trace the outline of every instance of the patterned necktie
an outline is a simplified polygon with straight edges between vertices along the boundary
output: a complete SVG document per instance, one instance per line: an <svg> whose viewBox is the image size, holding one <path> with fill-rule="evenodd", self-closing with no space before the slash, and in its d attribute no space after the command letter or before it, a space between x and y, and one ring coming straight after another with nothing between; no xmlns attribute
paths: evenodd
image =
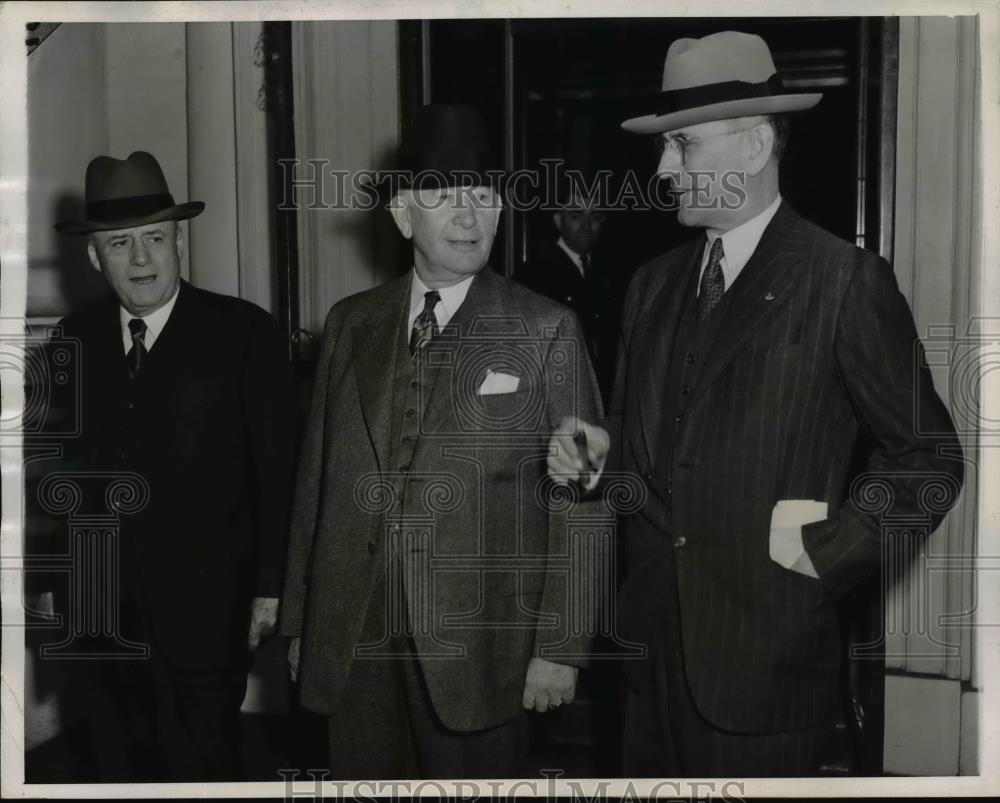
<svg viewBox="0 0 1000 803"><path fill-rule="evenodd" d="M410 356L416 356L431 339L439 333L436 317L433 310L436 305L440 300L440 295L438 291L429 291L424 294L425 302L423 309L415 320L411 332L409 343Z"/></svg>
<svg viewBox="0 0 1000 803"><path fill-rule="evenodd" d="M701 279L699 290L697 314L698 323L705 321L725 292L725 283L721 265L721 261L724 255L722 238L717 236L710 251L709 259Z"/></svg>
<svg viewBox="0 0 1000 803"><path fill-rule="evenodd" d="M134 378L139 371L144 361L147 354L144 337L147 330L147 326L144 320L140 318L133 318L127 323L131 334L133 344L127 355L129 367L130 376Z"/></svg>

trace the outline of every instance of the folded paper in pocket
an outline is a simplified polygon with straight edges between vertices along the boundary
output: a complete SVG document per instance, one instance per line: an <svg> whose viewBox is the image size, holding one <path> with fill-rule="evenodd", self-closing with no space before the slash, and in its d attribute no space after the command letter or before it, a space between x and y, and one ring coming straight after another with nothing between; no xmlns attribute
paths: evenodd
<svg viewBox="0 0 1000 803"><path fill-rule="evenodd" d="M806 556L802 539L801 528L807 524L826 519L828 512L828 503L812 500L780 500L773 508L770 527L769 544L769 555L772 560L787 569L815 576L815 572ZM803 562L809 565L805 572L800 568Z"/></svg>
<svg viewBox="0 0 1000 803"><path fill-rule="evenodd" d="M773 508L771 520L771 529L792 527L800 527L806 524L827 519L828 503L814 500L779 500Z"/></svg>
<svg viewBox="0 0 1000 803"><path fill-rule="evenodd" d="M520 381L519 377L501 372L495 372L489 369L487 374L478 391L478 395L489 395L508 394L517 391Z"/></svg>

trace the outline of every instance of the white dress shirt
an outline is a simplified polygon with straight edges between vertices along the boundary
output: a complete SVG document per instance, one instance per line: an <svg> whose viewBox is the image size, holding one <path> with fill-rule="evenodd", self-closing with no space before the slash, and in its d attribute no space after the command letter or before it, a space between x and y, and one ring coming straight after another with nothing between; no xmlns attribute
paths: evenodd
<svg viewBox="0 0 1000 803"><path fill-rule="evenodd" d="M129 326L131 320L141 317L145 322L147 327L144 337L144 344L148 352L150 351L166 323L174 307L179 291L179 286L169 301L153 312L145 316L137 316L120 306L120 322L124 348L126 356L132 347L133 341Z"/></svg>
<svg viewBox="0 0 1000 803"><path fill-rule="evenodd" d="M437 288L441 298L434 308L434 312L439 330L447 324L464 301L475 275L474 274L449 287ZM407 332L411 331L416 320L425 305L424 295L431 290L422 282L415 269L411 273L412 278L410 296L408 327ZM482 270L489 270L487 266Z"/></svg>
<svg viewBox="0 0 1000 803"><path fill-rule="evenodd" d="M724 289L728 290L747 263L757 247L765 229L774 216L782 200L780 195L761 213L740 225L721 234L707 230L708 241L703 254L699 278L698 289L700 293L700 282L707 265L711 248L717 238L722 237L724 254L721 263L724 280Z"/></svg>

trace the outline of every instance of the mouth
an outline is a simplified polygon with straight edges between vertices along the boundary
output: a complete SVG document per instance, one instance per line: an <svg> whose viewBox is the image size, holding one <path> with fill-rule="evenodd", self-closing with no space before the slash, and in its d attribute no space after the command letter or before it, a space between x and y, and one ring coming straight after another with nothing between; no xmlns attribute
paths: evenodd
<svg viewBox="0 0 1000 803"><path fill-rule="evenodd" d="M447 241L452 248L463 251L474 251L477 247L480 239L466 239L448 239Z"/></svg>
<svg viewBox="0 0 1000 803"><path fill-rule="evenodd" d="M130 277L129 281L134 284L139 285L145 285L152 284L157 278L156 273L151 275L135 277Z"/></svg>

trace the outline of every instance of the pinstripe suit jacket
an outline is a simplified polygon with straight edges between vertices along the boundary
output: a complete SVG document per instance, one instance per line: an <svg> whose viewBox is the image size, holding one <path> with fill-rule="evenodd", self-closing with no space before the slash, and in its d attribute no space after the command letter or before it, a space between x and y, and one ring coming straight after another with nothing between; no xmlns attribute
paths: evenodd
<svg viewBox="0 0 1000 803"><path fill-rule="evenodd" d="M672 443L670 489L652 475L664 434L660 411L685 286L699 267L705 241L703 235L640 268L626 298L619 368L610 418L614 446L609 465L645 476L651 500L641 512L623 521L627 567L620 607L623 634L656 647L664 594L673 590L670 556L675 564L685 665L694 702L715 726L740 732L759 733L796 729L824 720L835 697L840 651L835 600L881 567L884 537L874 498L888 501L893 515L910 516L934 529L957 497L962 477L960 451L949 414L933 389L910 311L887 262L822 230L782 203L754 254L728 292L732 295ZM819 580L786 569L769 559L770 514L776 502L785 498L827 501L830 518L803 527L803 540ZM852 460L864 434L873 446L864 455L864 472L850 492L857 466ZM631 680L641 684L642 675L633 664ZM930 505L924 503L936 488L942 495Z"/></svg>

